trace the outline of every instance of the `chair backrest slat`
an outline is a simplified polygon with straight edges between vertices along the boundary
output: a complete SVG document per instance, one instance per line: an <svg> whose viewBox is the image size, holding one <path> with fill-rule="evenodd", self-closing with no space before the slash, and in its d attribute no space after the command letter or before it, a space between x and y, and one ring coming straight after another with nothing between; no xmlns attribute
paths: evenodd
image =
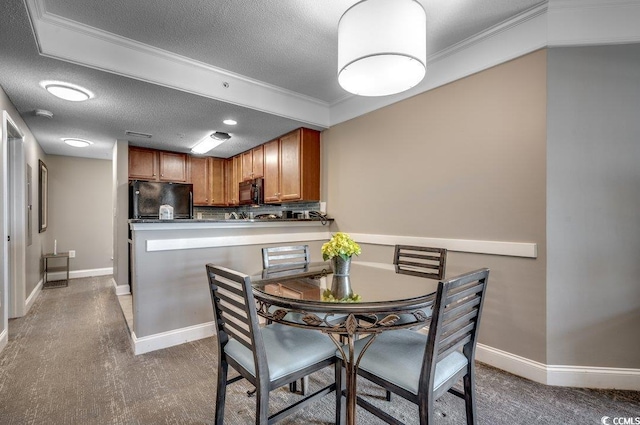
<svg viewBox="0 0 640 425"><path fill-rule="evenodd" d="M460 349L470 363L474 360L477 335L488 278L489 270L485 268L471 272L443 281L439 282L434 305L420 381L420 386L426 391L432 391L436 363L455 351Z"/></svg>
<svg viewBox="0 0 640 425"><path fill-rule="evenodd" d="M453 304L468 297L472 296L476 294L482 290L483 283L467 288L450 293L445 302L449 305Z"/></svg>
<svg viewBox="0 0 640 425"><path fill-rule="evenodd" d="M443 325L442 331L444 335L448 335L458 329L465 323L469 323L476 317L478 313L476 309L472 309L465 314L460 316L459 316Z"/></svg>
<svg viewBox="0 0 640 425"><path fill-rule="evenodd" d="M232 337L253 352L256 369L256 376L268 377L268 368L266 360L266 355L258 320L255 301L253 295L249 276L240 273L223 267L207 264L206 268L210 285L213 308L216 321L219 349L219 356L223 353L224 347Z"/></svg>
<svg viewBox="0 0 640 425"><path fill-rule="evenodd" d="M471 340L471 336L468 336L458 342L460 343L451 346L445 350L444 351L440 351L436 359L436 363L438 362L453 352L459 350L459 347L463 345L468 344Z"/></svg>
<svg viewBox="0 0 640 425"><path fill-rule="evenodd" d="M394 262L397 274L398 273L433 279L442 279L445 273L447 250L443 248L425 247L405 245L395 245Z"/></svg>
<svg viewBox="0 0 640 425"><path fill-rule="evenodd" d="M298 246L290 246L268 247L262 249L263 261L263 268L268 269L283 267L300 266L304 266L310 263L310 251L308 245L300 245Z"/></svg>

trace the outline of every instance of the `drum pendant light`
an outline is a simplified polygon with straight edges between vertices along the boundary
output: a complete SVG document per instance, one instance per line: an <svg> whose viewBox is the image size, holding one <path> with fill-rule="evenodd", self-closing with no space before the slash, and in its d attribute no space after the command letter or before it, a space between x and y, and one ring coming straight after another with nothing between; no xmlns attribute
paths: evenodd
<svg viewBox="0 0 640 425"><path fill-rule="evenodd" d="M366 0L356 3L343 14L338 25L338 82L348 92L363 96L383 96L402 92L418 84L424 77L426 70L426 14L421 4L414 0Z"/></svg>

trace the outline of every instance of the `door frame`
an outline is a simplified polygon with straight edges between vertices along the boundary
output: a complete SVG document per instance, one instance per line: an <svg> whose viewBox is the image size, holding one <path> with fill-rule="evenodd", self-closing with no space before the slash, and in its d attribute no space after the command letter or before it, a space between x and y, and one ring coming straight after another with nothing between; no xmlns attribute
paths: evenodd
<svg viewBox="0 0 640 425"><path fill-rule="evenodd" d="M8 330L8 317L20 317L26 314L26 238L27 220L26 165L24 147L24 134L5 109L2 114L2 265L3 315L4 329ZM7 240L11 236L11 243Z"/></svg>

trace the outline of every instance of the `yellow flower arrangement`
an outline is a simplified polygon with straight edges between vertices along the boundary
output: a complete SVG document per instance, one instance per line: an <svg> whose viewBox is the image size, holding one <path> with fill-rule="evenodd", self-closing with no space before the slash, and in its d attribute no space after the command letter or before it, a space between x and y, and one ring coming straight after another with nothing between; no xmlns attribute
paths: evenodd
<svg viewBox="0 0 640 425"><path fill-rule="evenodd" d="M341 232L337 232L327 243L323 244L321 249L322 251L323 259L326 261L334 257L339 256L345 260L349 259L352 255L357 255L361 254L361 248L348 234Z"/></svg>

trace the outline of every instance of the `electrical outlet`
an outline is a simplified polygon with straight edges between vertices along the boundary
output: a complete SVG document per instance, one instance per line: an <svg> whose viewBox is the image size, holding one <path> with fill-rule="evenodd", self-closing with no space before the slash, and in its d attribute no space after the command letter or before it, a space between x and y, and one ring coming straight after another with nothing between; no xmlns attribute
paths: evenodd
<svg viewBox="0 0 640 425"><path fill-rule="evenodd" d="M70 250L69 253L69 258L75 258L76 252L75 250Z"/></svg>

